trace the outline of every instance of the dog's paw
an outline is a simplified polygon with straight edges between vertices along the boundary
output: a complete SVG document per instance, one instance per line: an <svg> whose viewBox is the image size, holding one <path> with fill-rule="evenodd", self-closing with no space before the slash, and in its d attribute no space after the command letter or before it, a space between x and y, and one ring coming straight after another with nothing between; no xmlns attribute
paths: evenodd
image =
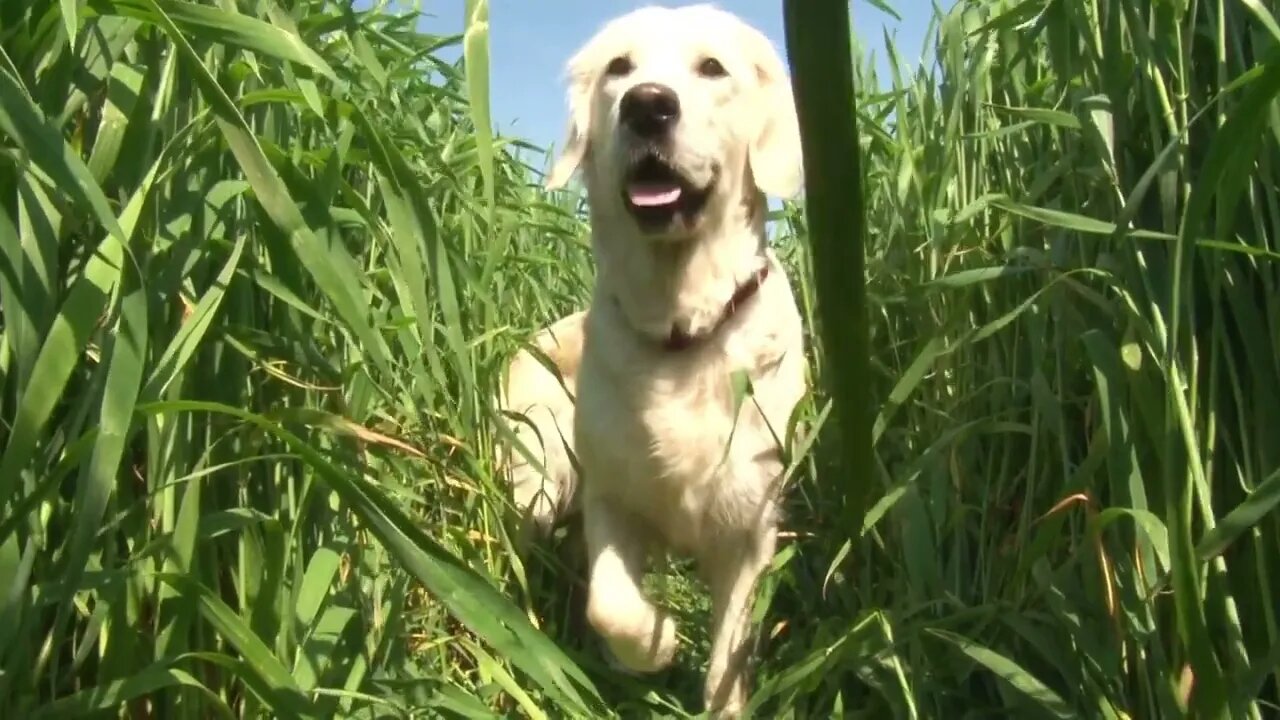
<svg viewBox="0 0 1280 720"><path fill-rule="evenodd" d="M711 711L708 715L712 720L738 720L743 717L743 713L745 705L745 704L728 705Z"/></svg>
<svg viewBox="0 0 1280 720"><path fill-rule="evenodd" d="M614 651L610 643L602 639L600 643L606 664L611 670L630 677L636 677L642 675L642 673L627 666L618 656Z"/></svg>
<svg viewBox="0 0 1280 720"><path fill-rule="evenodd" d="M676 624L671 617L664 614L659 616L659 626L656 633L646 633L644 637L611 637L606 643L606 660L612 668L634 675L660 672L670 666L680 645L676 636Z"/></svg>
<svg viewBox="0 0 1280 720"><path fill-rule="evenodd" d="M740 673L735 677L713 672L709 675L704 693L704 701L710 718L717 720L732 720L742 717L748 703L747 680Z"/></svg>
<svg viewBox="0 0 1280 720"><path fill-rule="evenodd" d="M736 691L723 704L715 705L709 700L707 706L709 710L708 716L714 720L736 720L742 717L746 706L746 696L745 692Z"/></svg>

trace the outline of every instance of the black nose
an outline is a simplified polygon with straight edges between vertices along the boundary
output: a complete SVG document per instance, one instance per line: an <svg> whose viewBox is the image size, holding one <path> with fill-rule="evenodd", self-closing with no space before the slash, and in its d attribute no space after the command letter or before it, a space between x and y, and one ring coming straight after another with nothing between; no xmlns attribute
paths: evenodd
<svg viewBox="0 0 1280 720"><path fill-rule="evenodd" d="M678 95L670 88L661 84L649 82L639 84L629 89L622 98L620 105L621 120L636 134L645 137L652 137L669 129L679 119L680 109Z"/></svg>

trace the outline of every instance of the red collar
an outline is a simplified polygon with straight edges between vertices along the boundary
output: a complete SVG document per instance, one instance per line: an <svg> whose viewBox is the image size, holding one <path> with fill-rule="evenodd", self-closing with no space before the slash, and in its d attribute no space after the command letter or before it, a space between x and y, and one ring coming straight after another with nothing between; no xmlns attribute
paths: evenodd
<svg viewBox="0 0 1280 720"><path fill-rule="evenodd" d="M663 343L663 348L670 351L678 351L686 349L698 341L710 335L720 328L727 320L733 316L739 306L755 295L769 274L769 266L767 262L745 282L737 287L731 298L725 305L719 318L710 330L698 335L691 335L673 326L670 334Z"/></svg>

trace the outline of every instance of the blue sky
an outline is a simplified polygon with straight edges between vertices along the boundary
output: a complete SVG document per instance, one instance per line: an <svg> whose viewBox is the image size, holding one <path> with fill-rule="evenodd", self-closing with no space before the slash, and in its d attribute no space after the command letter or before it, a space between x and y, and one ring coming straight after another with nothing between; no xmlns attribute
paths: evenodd
<svg viewBox="0 0 1280 720"><path fill-rule="evenodd" d="M522 137L544 147L561 143L566 114L563 69L570 54L606 21L633 8L647 4L683 4L686 0L490 0L491 52L491 98L494 127L503 134ZM902 62L914 65L918 60L932 13L932 0L883 0L901 16L900 22L869 4L866 0L852 0L851 7L855 32L864 46L876 49L882 79L885 66L881 48L884 29L894 37ZM782 0L719 0L718 5L739 15L766 33L783 53ZM420 23L424 31L444 36L462 31L464 0L424 0L422 8L429 16ZM949 0L939 3L948 7Z"/></svg>

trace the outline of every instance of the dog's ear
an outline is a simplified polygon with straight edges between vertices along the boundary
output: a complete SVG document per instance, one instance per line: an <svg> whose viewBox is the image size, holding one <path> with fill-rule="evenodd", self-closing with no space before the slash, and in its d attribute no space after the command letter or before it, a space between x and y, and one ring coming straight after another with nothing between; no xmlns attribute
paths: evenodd
<svg viewBox="0 0 1280 720"><path fill-rule="evenodd" d="M761 34L748 43L758 82L755 118L758 123L748 146L748 161L757 187L764 193L782 198L790 198L798 193L803 183L803 171L800 134L791 84L785 66L770 42Z"/></svg>
<svg viewBox="0 0 1280 720"><path fill-rule="evenodd" d="M564 145L557 156L545 181L545 187L551 191L565 186L584 159L589 149L590 126L593 110L592 96L595 84L594 74L582 66L584 58L575 58L569 65L569 83L568 100L569 118Z"/></svg>

